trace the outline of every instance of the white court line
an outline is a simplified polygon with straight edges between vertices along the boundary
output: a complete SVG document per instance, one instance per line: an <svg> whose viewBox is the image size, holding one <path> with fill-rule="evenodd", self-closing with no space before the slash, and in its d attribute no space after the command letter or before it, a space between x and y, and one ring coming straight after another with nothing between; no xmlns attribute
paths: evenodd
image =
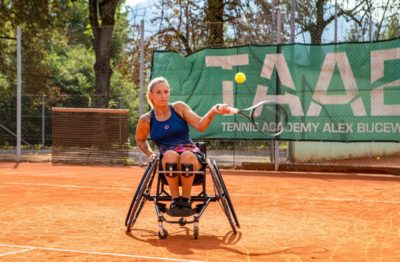
<svg viewBox="0 0 400 262"><path fill-rule="evenodd" d="M28 248L26 249L13 252L3 253L5 254L0 254L0 257L10 255L21 253L33 250L36 248Z"/></svg>
<svg viewBox="0 0 400 262"><path fill-rule="evenodd" d="M247 194L240 194L233 193L235 194L228 194L230 195L244 197L255 197L276 198L286 199L307 200L327 201L342 202L356 202L375 203L379 203L396 204L400 204L400 201L391 201L379 200L361 199L341 198L334 198L314 197L305 197L293 196L289 197L275 196L267 195Z"/></svg>
<svg viewBox="0 0 400 262"><path fill-rule="evenodd" d="M328 201L339 202L350 202L373 203L377 203L396 204L400 204L400 201L388 201L382 200L360 199L343 198L311 197L304 197L294 196L288 197L276 196L261 194L255 194L231 193L228 195L243 197L252 197L275 198L289 199L304 200ZM54 187L67 188L97 189L108 190L112 190L131 191L133 188L125 187L99 187L89 186L67 185L46 184L44 183L31 183L9 182L5 182L1 184L5 184L17 185L38 186Z"/></svg>
<svg viewBox="0 0 400 262"><path fill-rule="evenodd" d="M148 256L135 255L125 254L116 253L102 252L89 251L81 250L74 250L70 249L54 248L39 247L31 246L23 246L17 245L1 244L0 242L0 246L6 247L21 248L26 248L31 250L33 249L38 250L55 251L62 252L79 253L95 255L111 256L120 257L138 258L143 259L161 260L164 261L172 261L193 262L203 262L205 261L197 260L189 260L185 259L169 258L158 257ZM28 251L30 250L25 250Z"/></svg>
<svg viewBox="0 0 400 262"><path fill-rule="evenodd" d="M93 186L89 186L69 185L65 185L67 184L61 185L54 184L40 183L31 183L13 182L4 182L3 184L17 185L36 186L56 187L67 188L73 188L92 189L112 190L122 190L127 191L132 189L128 187L125 188L119 187L109 187Z"/></svg>

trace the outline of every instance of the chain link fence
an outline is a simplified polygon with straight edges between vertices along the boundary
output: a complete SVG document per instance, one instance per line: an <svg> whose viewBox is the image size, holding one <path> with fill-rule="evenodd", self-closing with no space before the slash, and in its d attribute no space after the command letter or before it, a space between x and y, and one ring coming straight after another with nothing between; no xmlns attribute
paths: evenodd
<svg viewBox="0 0 400 262"><path fill-rule="evenodd" d="M184 23L174 22L167 24L156 18L146 22L141 30L140 20L132 23L127 29L116 28L114 32L115 37L127 36L123 44L118 41L113 42L110 61L96 61L96 54L91 32L61 29L48 31L44 30L22 31L22 124L21 128L22 160L31 161L50 161L52 141L51 118L51 107L91 108L96 106L102 95L96 92L96 82L95 63L109 65L112 72L107 98L109 108L122 109L129 109L129 124L130 164L143 164L145 160L135 146L135 128L139 114L140 88L140 52L142 44L144 49L143 64L143 79L144 85L149 82L151 74L152 50L175 50L184 55L189 55L204 48L218 48L249 45L273 45L277 43L313 43L315 36L305 29L301 19L305 19L303 10L303 3L297 3L294 9L289 5L277 4L273 1L257 11L243 12L241 17L222 23L204 23L201 16L193 16ZM400 149L398 143L342 143L320 142L293 142L283 141L279 143L280 153L274 156L272 141L258 140L208 140L208 154L224 166L241 167L249 163L271 163L275 158L279 158L280 163L298 163L333 165L350 158L363 164L382 166L387 158L400 164ZM15 161L17 124L16 119L17 59L16 55L17 43L15 38L0 38L1 53L0 66L0 159ZM339 16L335 22L315 30L320 33L322 43L354 41L376 41L400 36L400 28L391 35L380 33L366 20L360 26ZM376 10L364 13L375 19L374 25L381 21L380 13ZM349 154L347 149L356 147L359 151ZM335 16L333 2L329 10L331 16ZM150 108L144 103L142 110L145 112ZM140 40L140 32L144 29L144 39Z"/></svg>
<svg viewBox="0 0 400 262"><path fill-rule="evenodd" d="M16 57L17 43L16 38L1 36L0 39L0 47L2 59L0 59L0 117L0 130L1 150L2 154L13 156L13 160L15 160L15 153L16 137L16 124L15 120L16 114L16 85L17 79L16 75L17 55Z"/></svg>
<svg viewBox="0 0 400 262"><path fill-rule="evenodd" d="M197 20L202 17L188 18L184 15L176 15L172 17L163 17L159 16L145 22L145 42L146 54L151 54L153 50L176 51L185 56L191 55L205 48L226 48L238 46L257 45L268 45L297 43L304 44L320 44L372 42L396 38L400 36L400 29L398 15L395 8L399 6L392 1L391 14L385 13L385 4L390 4L384 1L371 3L364 1L347 2L325 1L323 6L316 6L314 1L289 1L285 4L274 1L255 1L245 7L247 11L224 23L201 23ZM314 142L280 141L280 147L279 161L284 164L337 166L341 165L386 166L400 166L400 147L398 143L383 142L357 143L337 142ZM274 160L274 151L271 141L251 140L208 140L211 156L230 166L242 166L248 163L269 163ZM175 7L165 2L165 6L157 6L158 10L180 14L179 8L185 9L186 6ZM145 56L146 72L151 72L151 56ZM319 11L324 14L321 20L313 19ZM136 23L139 30L140 24L138 19ZM186 27L190 23L190 32ZM148 73L146 80L151 79Z"/></svg>

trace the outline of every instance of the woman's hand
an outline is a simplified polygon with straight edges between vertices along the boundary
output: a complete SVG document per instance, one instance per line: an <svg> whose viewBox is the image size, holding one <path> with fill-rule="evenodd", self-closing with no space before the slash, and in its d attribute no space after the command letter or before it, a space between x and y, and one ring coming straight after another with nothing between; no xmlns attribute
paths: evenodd
<svg viewBox="0 0 400 262"><path fill-rule="evenodd" d="M147 157L149 158L147 159L148 163L151 163L157 156L157 154L153 153Z"/></svg>
<svg viewBox="0 0 400 262"><path fill-rule="evenodd" d="M213 107L213 111L218 114L231 114L231 111L228 105L226 104L218 104Z"/></svg>

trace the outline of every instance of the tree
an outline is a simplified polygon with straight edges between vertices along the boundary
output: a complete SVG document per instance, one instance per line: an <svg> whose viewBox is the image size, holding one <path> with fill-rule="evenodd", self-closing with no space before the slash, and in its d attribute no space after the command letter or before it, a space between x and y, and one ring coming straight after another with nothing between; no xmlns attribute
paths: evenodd
<svg viewBox="0 0 400 262"><path fill-rule="evenodd" d="M199 1L189 0L185 1L175 0L170 1L159 1L157 8L161 10L160 15L154 18L151 22L159 24L158 31L152 36L151 40L153 46L159 49L176 50L182 51L186 55L190 54L198 49L206 47L224 47L227 41L231 43L229 36L226 38L227 24L232 23L240 13L240 0L215 0Z"/></svg>
<svg viewBox="0 0 400 262"><path fill-rule="evenodd" d="M392 38L396 37L396 29L400 30L399 24L400 2L397 0L387 0L385 1L381 1L375 4L369 3L372 8L369 10L372 14L373 20L375 20L374 25L375 31L374 35L374 39L379 40L377 39Z"/></svg>
<svg viewBox="0 0 400 262"><path fill-rule="evenodd" d="M182 1L177 0L173 1L161 1L161 3L157 4L157 8L161 10L160 15L151 20L154 24L158 24L158 31L151 37L149 46L157 49L178 50L187 55L191 54L201 42L203 38L204 32L202 29L202 11L203 6L196 1L189 0L187 1Z"/></svg>
<svg viewBox="0 0 400 262"><path fill-rule="evenodd" d="M96 107L103 108L108 107L110 91L110 81L112 73L112 70L110 66L110 60L112 56L112 39L115 22L115 14L120 0L89 0L89 17L93 35L93 45L95 50L96 58L94 67L95 75L96 103Z"/></svg>
<svg viewBox="0 0 400 262"><path fill-rule="evenodd" d="M15 130L15 113L10 113L15 111L16 61L16 26L22 28L22 76L23 104L22 111L25 115L23 127L23 137L33 144L40 140L41 128L40 118L41 112L41 99L45 97L46 116L53 106L70 107L89 107L91 98L96 94L96 81L93 66L96 60L95 41L103 40L103 35L98 35L94 37L88 16L89 6L87 0L64 0L56 1L52 0L34 1L12 0L0 0L0 115L4 116L0 123L11 130ZM127 53L127 14L116 8L114 19L115 23L111 40L112 51L107 64L114 69L114 73L110 77L108 83L107 106L113 108L131 108L133 125L136 120L137 96ZM104 13L99 11L103 17L98 19L102 26L106 25ZM51 124L47 123L45 128L50 128ZM107 1L98 1L105 5ZM0 144L9 143L0 140ZM45 140L50 143L50 138Z"/></svg>
<svg viewBox="0 0 400 262"><path fill-rule="evenodd" d="M297 5L296 7L298 15L296 19L297 24L298 24L303 32L309 32L311 36L311 44L320 44L322 40L322 35L325 29L329 24L335 20L334 8L335 8L334 4L329 0L310 0L308 1L297 1ZM358 0L353 7L347 7L343 1L338 7L337 17L343 16L357 23L361 23L357 15L358 14L363 11L363 8L368 0Z"/></svg>
<svg viewBox="0 0 400 262"><path fill-rule="evenodd" d="M400 29L399 24L400 2L397 0L366 0L362 11L355 15L350 33L346 36L346 41L373 41L394 38L399 36ZM371 29L373 33L372 38L370 40Z"/></svg>
<svg viewBox="0 0 400 262"><path fill-rule="evenodd" d="M205 20L208 33L208 46L223 47L224 43L224 4L225 6L224 0L208 0L207 3Z"/></svg>

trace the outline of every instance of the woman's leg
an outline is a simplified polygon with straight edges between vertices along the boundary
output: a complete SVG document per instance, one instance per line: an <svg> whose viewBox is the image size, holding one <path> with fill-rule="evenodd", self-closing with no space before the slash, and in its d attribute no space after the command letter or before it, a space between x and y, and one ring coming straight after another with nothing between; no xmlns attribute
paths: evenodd
<svg viewBox="0 0 400 262"><path fill-rule="evenodd" d="M170 188L170 191L172 199L179 198L179 175L175 176L176 177L171 177L172 174L169 175L165 174L165 177L167 181ZM173 150L169 150L164 153L162 160L162 166L164 171L168 171L166 167L166 163L176 163L179 171L179 154Z"/></svg>
<svg viewBox="0 0 400 262"><path fill-rule="evenodd" d="M185 164L192 164L193 166L193 170L196 171L200 170L202 166L200 162L198 160L195 154L194 154L190 151L184 151L180 156L180 160L179 158L180 165ZM191 190L194 178L194 174L188 177L185 177L182 173L180 176L182 187L182 197L189 199L190 199L191 194Z"/></svg>

